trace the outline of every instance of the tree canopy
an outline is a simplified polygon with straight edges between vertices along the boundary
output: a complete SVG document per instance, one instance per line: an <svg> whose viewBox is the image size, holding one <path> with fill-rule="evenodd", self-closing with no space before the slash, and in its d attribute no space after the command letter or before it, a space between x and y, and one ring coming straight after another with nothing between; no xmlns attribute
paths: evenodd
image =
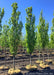
<svg viewBox="0 0 54 75"><path fill-rule="evenodd" d="M32 7L28 7L26 10L27 15L26 20L25 29L26 27L26 40L27 52L30 54L33 52L36 40L35 27L35 17L36 16L32 15Z"/></svg>

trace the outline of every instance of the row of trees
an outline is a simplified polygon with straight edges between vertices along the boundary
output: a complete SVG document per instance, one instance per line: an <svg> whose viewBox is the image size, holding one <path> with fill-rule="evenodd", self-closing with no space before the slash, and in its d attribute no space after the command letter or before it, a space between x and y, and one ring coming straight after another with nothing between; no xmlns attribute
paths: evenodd
<svg viewBox="0 0 54 75"><path fill-rule="evenodd" d="M0 46L4 48L6 50L7 47L11 48L10 49L11 54L13 55L13 60L14 68L15 70L15 63L14 58L15 60L15 56L17 53L18 47L20 43L20 39L22 44L23 42L23 45L27 47L27 51L30 55L30 65L31 63L31 55L35 47L38 48L43 48L43 53L45 48L50 48L48 47L53 48L54 48L54 19L53 17L52 24L51 32L50 41L49 38L48 32L49 28L49 23L46 23L44 18L43 17L43 13L41 10L39 21L39 25L35 26L35 17L32 13L32 7L28 7L26 10L26 14L27 14L25 27L26 31L26 35L24 39L22 41L21 37L22 39L22 31L23 25L22 21L19 21L19 17L21 13L20 11L17 11L18 5L17 7L17 3L14 3L11 5L13 9L12 11L11 18L9 20L8 25L6 24L2 26L1 22L4 15L4 9L2 9L2 12L0 8ZM44 60L44 55L43 57L43 62ZM36 30L37 28L37 32ZM40 52L40 49L39 50Z"/></svg>

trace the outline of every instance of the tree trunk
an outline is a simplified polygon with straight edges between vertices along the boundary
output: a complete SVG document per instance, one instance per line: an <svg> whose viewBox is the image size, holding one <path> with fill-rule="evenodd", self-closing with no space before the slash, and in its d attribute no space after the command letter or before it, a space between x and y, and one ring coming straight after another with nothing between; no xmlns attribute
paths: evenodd
<svg viewBox="0 0 54 75"><path fill-rule="evenodd" d="M44 62L44 47L43 49L43 64Z"/></svg>
<svg viewBox="0 0 54 75"><path fill-rule="evenodd" d="M5 58L4 62L5 62L4 64L6 68L6 48L7 47L4 47ZM4 71L4 75L5 75L5 73ZM5 71L5 69L3 70Z"/></svg>
<svg viewBox="0 0 54 75"><path fill-rule="evenodd" d="M48 48L47 51L48 59L49 59Z"/></svg>
<svg viewBox="0 0 54 75"><path fill-rule="evenodd" d="M15 55L13 55L13 67L15 71Z"/></svg>
<svg viewBox="0 0 54 75"><path fill-rule="evenodd" d="M23 53L24 51L24 45L23 47Z"/></svg>
<svg viewBox="0 0 54 75"><path fill-rule="evenodd" d="M40 59L40 49L39 51L39 61Z"/></svg>
<svg viewBox="0 0 54 75"><path fill-rule="evenodd" d="M48 55L48 61L49 59L49 53Z"/></svg>
<svg viewBox="0 0 54 75"><path fill-rule="evenodd" d="M3 46L2 48L1 54L2 56Z"/></svg>
<svg viewBox="0 0 54 75"><path fill-rule="evenodd" d="M48 61L49 59L49 53L48 55Z"/></svg>
<svg viewBox="0 0 54 75"><path fill-rule="evenodd" d="M5 67L6 65L6 46L4 52L5 50Z"/></svg>
<svg viewBox="0 0 54 75"><path fill-rule="evenodd" d="M30 56L30 66L32 64L31 61L31 53Z"/></svg>

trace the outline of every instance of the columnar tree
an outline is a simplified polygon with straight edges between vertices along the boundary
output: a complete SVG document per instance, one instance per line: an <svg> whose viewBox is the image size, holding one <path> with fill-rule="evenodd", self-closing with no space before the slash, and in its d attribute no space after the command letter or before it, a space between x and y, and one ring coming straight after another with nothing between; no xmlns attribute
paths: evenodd
<svg viewBox="0 0 54 75"><path fill-rule="evenodd" d="M50 36L51 44L51 48L53 48L54 50L54 19L53 17L52 22L51 33L51 38Z"/></svg>
<svg viewBox="0 0 54 75"><path fill-rule="evenodd" d="M7 25L3 25L2 36L1 35L2 41L1 40L2 43L2 47L6 48L5 49L5 51L8 46L9 48L9 45L8 40L9 42L8 37L9 26Z"/></svg>
<svg viewBox="0 0 54 75"><path fill-rule="evenodd" d="M47 44L48 46L49 37L48 36L48 32L49 24L47 23L45 23L45 19L43 18L43 14L41 10L39 21L38 30L39 36L40 34L41 45L43 49L43 63L44 61L44 50L46 46Z"/></svg>
<svg viewBox="0 0 54 75"><path fill-rule="evenodd" d="M27 15L26 20L25 29L26 27L26 43L27 51L30 55L30 65L31 63L31 55L34 49L35 44L36 40L36 38L35 34L36 36L35 31L35 17L36 16L32 15L32 7L28 7L26 10Z"/></svg>
<svg viewBox="0 0 54 75"><path fill-rule="evenodd" d="M1 46L6 50L7 47L9 47L9 43L8 36L9 26L7 25L3 25L2 29L3 27L1 38Z"/></svg>
<svg viewBox="0 0 54 75"><path fill-rule="evenodd" d="M3 25L3 28L1 38L1 45L4 49L5 53L5 58L6 56L6 48L9 47L9 43L8 36L9 26L7 25ZM6 59L5 61L5 66L6 64Z"/></svg>
<svg viewBox="0 0 54 75"><path fill-rule="evenodd" d="M2 23L2 19L4 15L4 9L3 7L1 11L1 7L0 9L0 47L1 45L1 38L2 26L1 21Z"/></svg>
<svg viewBox="0 0 54 75"><path fill-rule="evenodd" d="M37 35L36 33L37 37L37 41L36 45L38 50L39 50L39 59L40 61L40 56L41 46L41 44L42 46L41 41L40 35L37 29ZM38 29L38 26L37 27Z"/></svg>
<svg viewBox="0 0 54 75"><path fill-rule="evenodd" d="M12 22L11 26L12 24L10 31L9 39L10 41L9 40L10 44L9 42L10 50L10 51L13 56L13 60L14 70L15 68L15 55L17 54L18 46L20 40L21 32L23 25L21 21L18 23L19 19L20 12L18 10L17 12L18 5L17 7L17 3L14 3L11 5L13 9L12 11L11 24Z"/></svg>
<svg viewBox="0 0 54 75"><path fill-rule="evenodd" d="M2 12L0 7L0 9L0 36L1 34L2 28L2 24L1 24L3 16L4 16L4 8L2 8Z"/></svg>
<svg viewBox="0 0 54 75"><path fill-rule="evenodd" d="M26 40L26 36L25 34L21 40L23 48L23 52L26 48L26 42L25 38Z"/></svg>

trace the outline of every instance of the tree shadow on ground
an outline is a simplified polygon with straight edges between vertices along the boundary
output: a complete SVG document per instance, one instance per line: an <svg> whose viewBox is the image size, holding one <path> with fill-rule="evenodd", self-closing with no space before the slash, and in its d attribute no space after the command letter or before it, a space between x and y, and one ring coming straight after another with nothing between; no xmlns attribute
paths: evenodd
<svg viewBox="0 0 54 75"><path fill-rule="evenodd" d="M53 69L47 68L49 69L37 70L30 71L24 74L25 75L54 75L54 69Z"/></svg>

